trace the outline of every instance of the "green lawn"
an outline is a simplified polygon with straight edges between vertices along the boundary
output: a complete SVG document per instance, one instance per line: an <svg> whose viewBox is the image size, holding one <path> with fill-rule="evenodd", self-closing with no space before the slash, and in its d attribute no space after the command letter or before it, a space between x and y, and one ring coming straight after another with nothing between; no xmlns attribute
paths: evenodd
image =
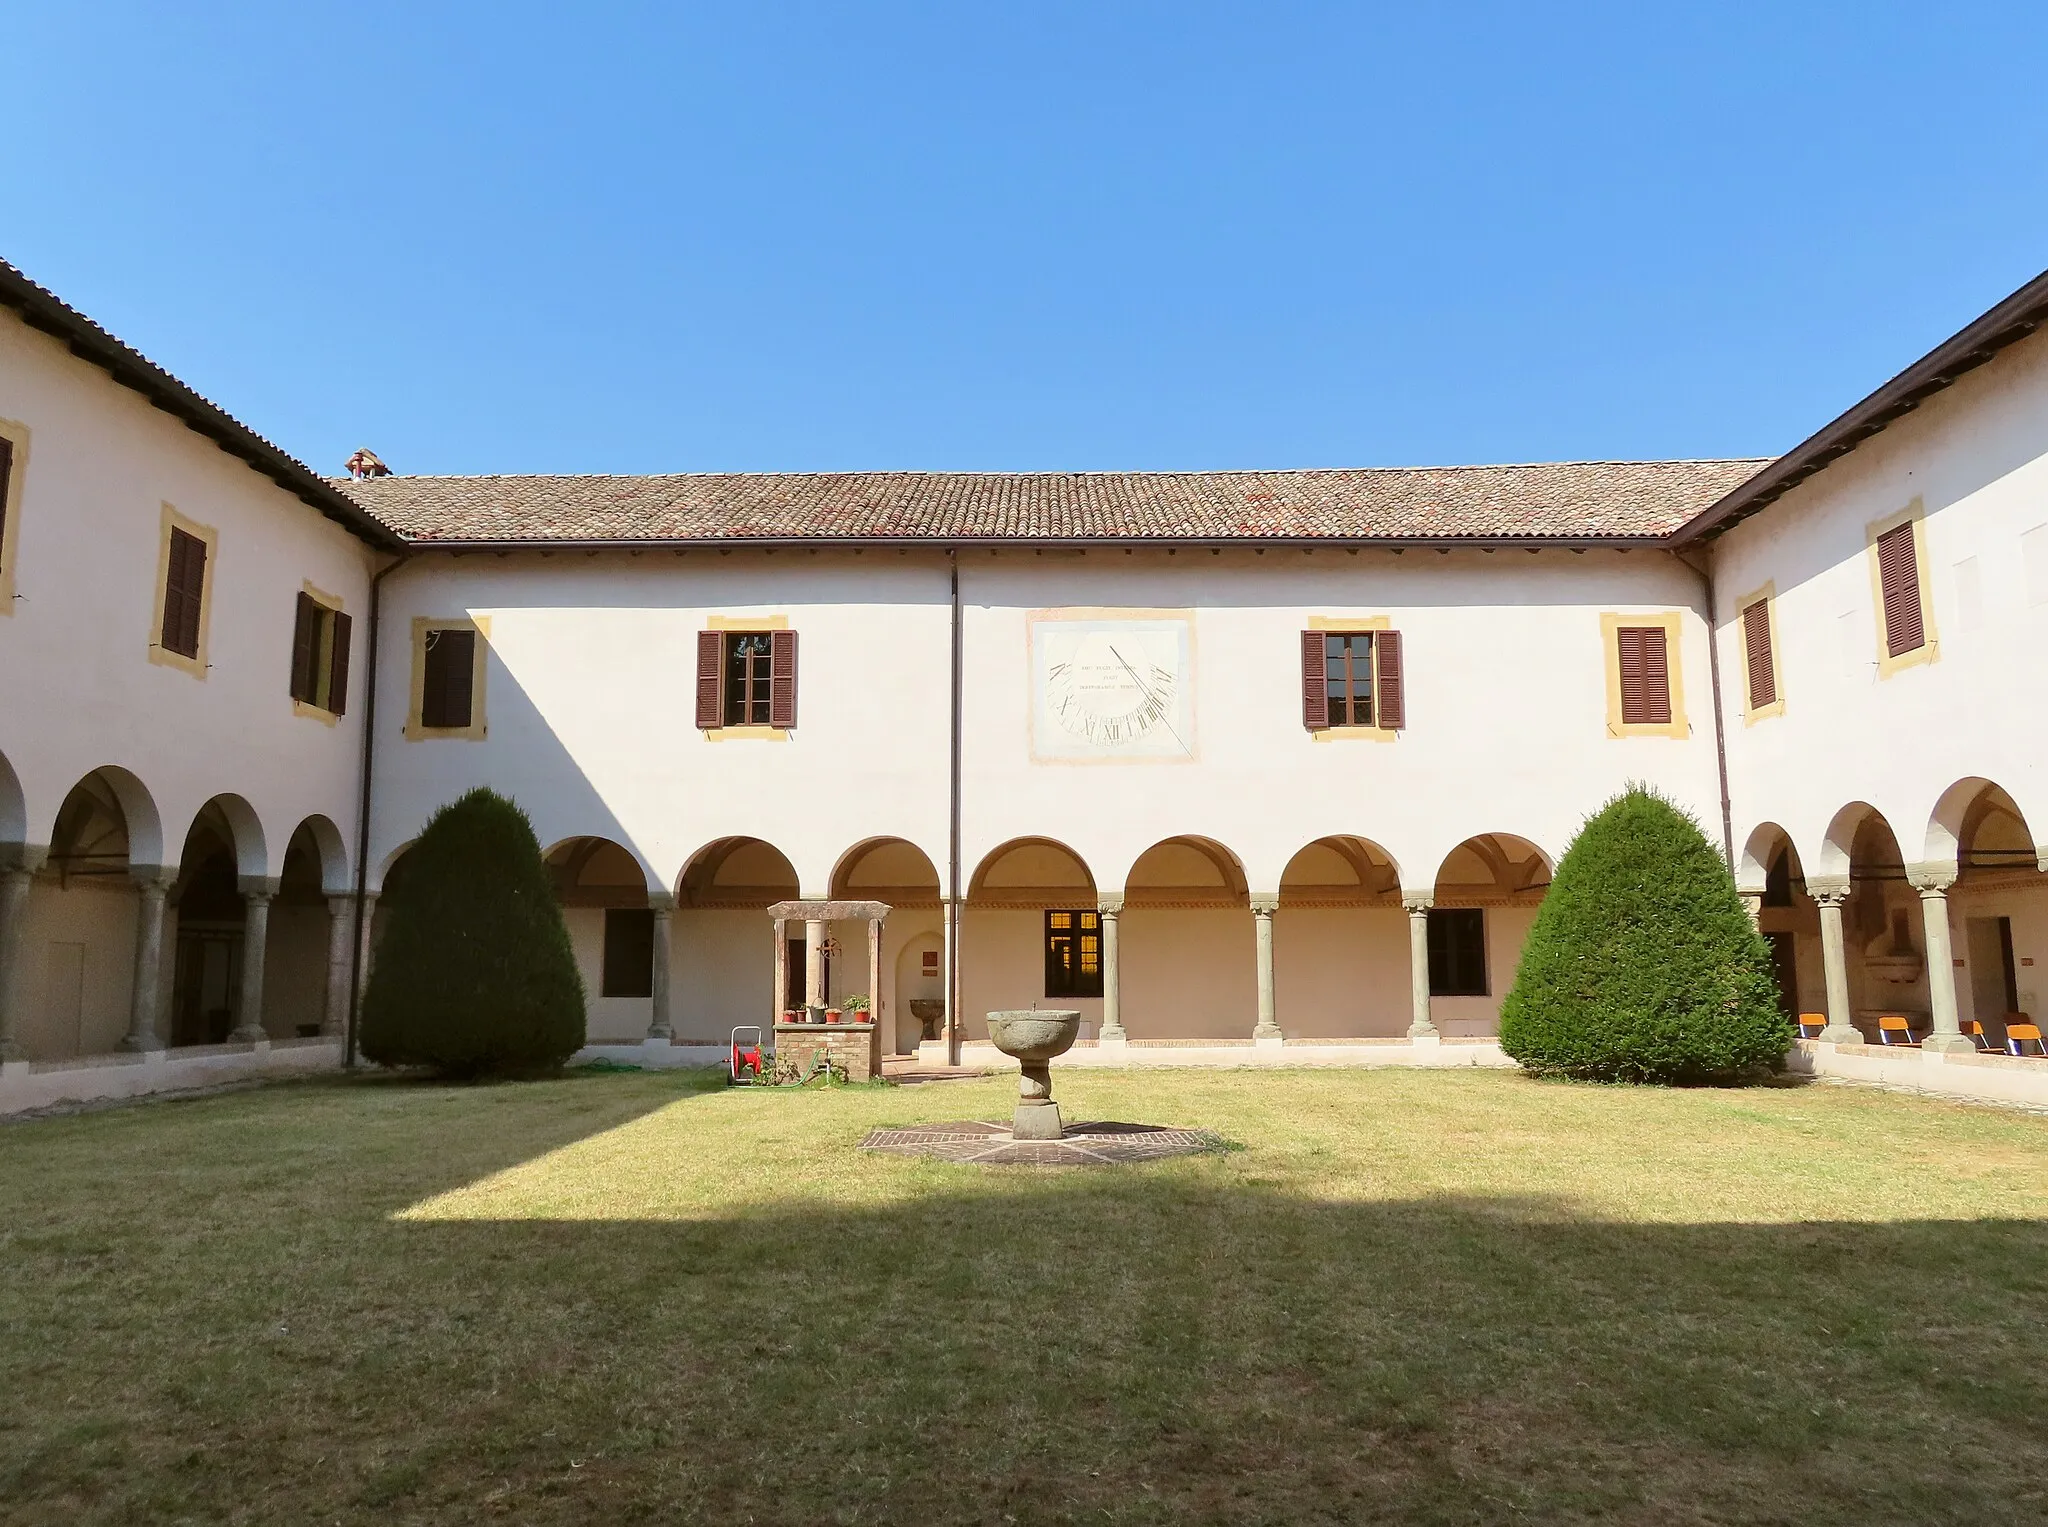
<svg viewBox="0 0 2048 1527"><path fill-rule="evenodd" d="M625 1073L472 1089L341 1079L0 1127L0 1520L11 1522L1525 1522L1985 1523L2048 1520L2048 1119L1838 1087L1673 1091L1569 1086L1486 1072L1055 1073L1066 1114L1213 1127L1240 1149L1145 1167L1058 1172L862 1157L851 1147L873 1124L1004 1114L1014 1081L808 1092L722 1091L699 1078Z"/></svg>

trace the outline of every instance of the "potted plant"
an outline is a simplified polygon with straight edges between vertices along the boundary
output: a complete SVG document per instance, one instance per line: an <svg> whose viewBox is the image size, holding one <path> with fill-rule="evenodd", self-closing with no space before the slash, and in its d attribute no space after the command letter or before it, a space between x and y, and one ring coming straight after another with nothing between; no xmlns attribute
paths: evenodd
<svg viewBox="0 0 2048 1527"><path fill-rule="evenodd" d="M825 1021L829 1024L839 1024L842 1020L842 1013L840 1008L835 1006L825 1008Z"/></svg>
<svg viewBox="0 0 2048 1527"><path fill-rule="evenodd" d="M847 1021L855 1023L866 1023L872 1021L870 998L865 994L855 993L843 999L842 1005Z"/></svg>

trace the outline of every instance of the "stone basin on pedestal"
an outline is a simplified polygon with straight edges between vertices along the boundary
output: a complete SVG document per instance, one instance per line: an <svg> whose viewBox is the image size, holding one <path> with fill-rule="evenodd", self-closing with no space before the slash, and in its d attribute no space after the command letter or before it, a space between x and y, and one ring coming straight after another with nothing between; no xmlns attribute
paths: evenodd
<svg viewBox="0 0 2048 1527"><path fill-rule="evenodd" d="M1058 1140L1064 1136L1059 1110L1051 1095L1049 1061L1068 1050L1079 1036L1080 1011L1019 1010L987 1013L990 1040L1001 1051L1019 1060L1022 1068L1018 1103L1013 1122L1013 1138L1021 1140Z"/></svg>

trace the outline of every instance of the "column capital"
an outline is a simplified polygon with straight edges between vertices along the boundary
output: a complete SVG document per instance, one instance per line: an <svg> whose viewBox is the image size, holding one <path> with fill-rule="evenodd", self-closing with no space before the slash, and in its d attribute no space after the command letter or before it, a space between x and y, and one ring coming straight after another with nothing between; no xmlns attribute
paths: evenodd
<svg viewBox="0 0 2048 1527"><path fill-rule="evenodd" d="M1434 891L1415 892L1403 890L1401 897L1402 905L1411 916L1431 909L1434 904Z"/></svg>
<svg viewBox="0 0 2048 1527"><path fill-rule="evenodd" d="M1124 909L1125 897L1123 893L1100 893L1097 899L1097 909L1101 914L1114 917L1120 914Z"/></svg>
<svg viewBox="0 0 2048 1527"><path fill-rule="evenodd" d="M22 871L33 873L43 867L47 860L49 850L48 845L21 843L0 843L0 871Z"/></svg>
<svg viewBox="0 0 2048 1527"><path fill-rule="evenodd" d="M1849 897L1852 887L1849 875L1810 876L1806 877L1805 889L1808 896L1818 903L1838 905Z"/></svg>
<svg viewBox="0 0 2048 1527"><path fill-rule="evenodd" d="M658 916L672 913L676 908L676 897L667 891L656 891L648 893L648 903L651 910Z"/></svg>
<svg viewBox="0 0 2048 1527"><path fill-rule="evenodd" d="M245 899L268 901L274 898L280 890L280 880L275 877L253 876L238 876L237 884L238 889Z"/></svg>
<svg viewBox="0 0 2048 1527"><path fill-rule="evenodd" d="M177 880L177 868L173 866L148 865L130 865L130 878L145 898L163 898Z"/></svg>
<svg viewBox="0 0 2048 1527"><path fill-rule="evenodd" d="M1255 915L1270 916L1277 911L1279 903L1279 892L1254 892L1249 895L1250 908Z"/></svg>
<svg viewBox="0 0 2048 1527"><path fill-rule="evenodd" d="M1905 865L1908 881L1923 897L1943 894L1954 884L1958 874L1958 865L1939 861L1928 861Z"/></svg>

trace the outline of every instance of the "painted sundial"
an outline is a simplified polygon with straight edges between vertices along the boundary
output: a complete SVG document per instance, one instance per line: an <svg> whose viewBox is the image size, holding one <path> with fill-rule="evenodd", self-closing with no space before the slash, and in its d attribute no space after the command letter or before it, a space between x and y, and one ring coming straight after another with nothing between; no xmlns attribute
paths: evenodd
<svg viewBox="0 0 2048 1527"><path fill-rule="evenodd" d="M1046 617L1031 624L1034 692L1033 745L1035 756L1044 759L1181 759L1195 756L1190 624L1186 618L1116 619Z"/></svg>

